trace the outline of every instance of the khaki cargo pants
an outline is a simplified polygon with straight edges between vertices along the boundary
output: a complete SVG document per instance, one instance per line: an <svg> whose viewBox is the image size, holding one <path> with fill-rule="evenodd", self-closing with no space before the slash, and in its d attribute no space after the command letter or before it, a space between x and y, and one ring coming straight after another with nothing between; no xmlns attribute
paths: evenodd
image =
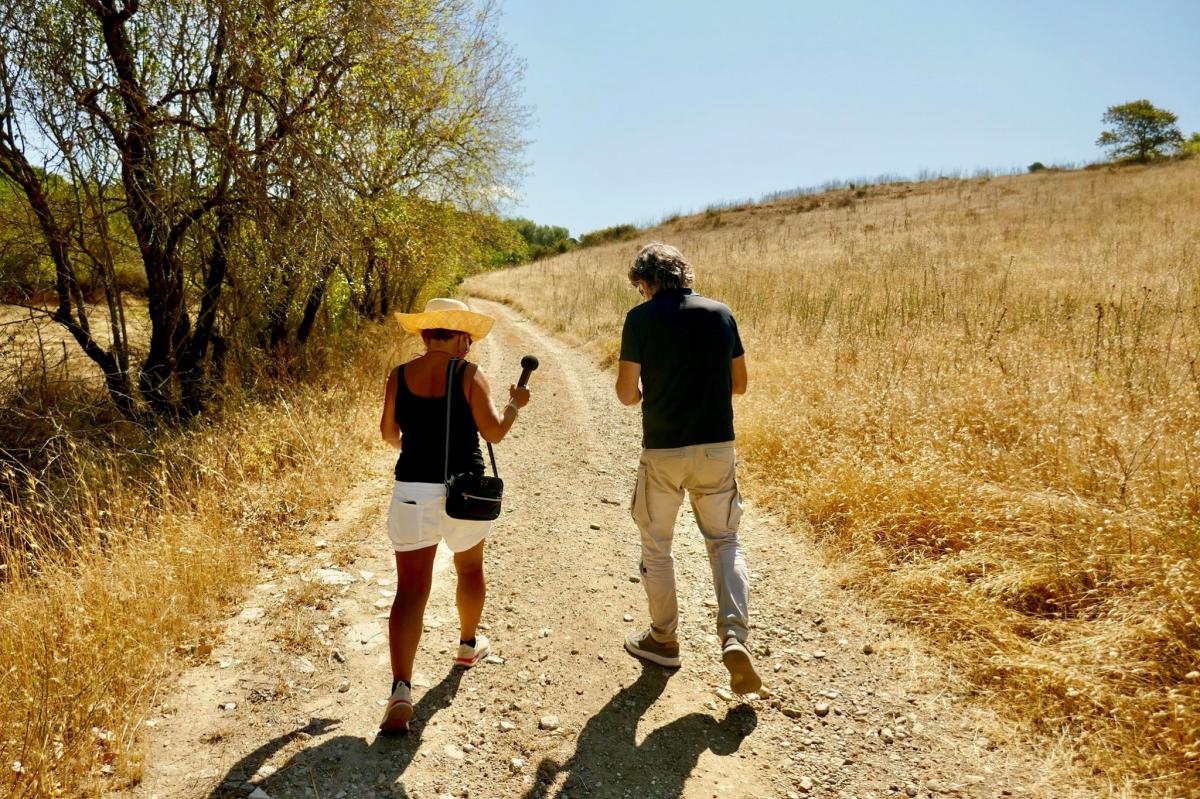
<svg viewBox="0 0 1200 799"><path fill-rule="evenodd" d="M673 558L671 548L676 517L686 489L699 529L704 537L718 603L717 631L721 641L732 635L744 643L748 633L748 573L737 535L742 509L735 474L736 460L734 442L726 442L671 449L644 449L639 463L638 476L630 511L641 532L642 552L641 573L648 600L653 638L664 643L676 642L678 615Z"/></svg>

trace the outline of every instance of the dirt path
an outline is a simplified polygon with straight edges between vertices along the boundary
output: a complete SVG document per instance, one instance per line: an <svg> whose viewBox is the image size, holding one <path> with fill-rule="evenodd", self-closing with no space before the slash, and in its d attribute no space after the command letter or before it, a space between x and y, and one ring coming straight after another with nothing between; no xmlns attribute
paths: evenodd
<svg viewBox="0 0 1200 799"><path fill-rule="evenodd" d="M710 575L700 536L686 509L677 528L683 667L676 673L642 665L622 651L622 635L646 624L644 593L637 582L638 538L627 511L640 440L639 413L615 403L609 374L502 305L477 303L500 320L476 354L498 388L516 377L520 355L535 352L543 364L532 382L535 398L497 454L506 484L506 509L488 545L489 600L483 617L496 657L468 672L449 668L457 638L453 570L441 552L417 664L414 731L401 739L375 736L389 682L385 626L395 572L383 528L393 455L384 449L320 534L312 553L292 556L259 575L241 614L227 621L209 661L188 670L147 731L147 766L136 797L414 797L698 797L1083 796L1085 791L1049 783L1048 758L1023 751L994 719L971 706L943 665L837 585L803 541L749 506L742 533L752 576L753 647L770 692L746 703L729 696L717 649Z"/></svg>

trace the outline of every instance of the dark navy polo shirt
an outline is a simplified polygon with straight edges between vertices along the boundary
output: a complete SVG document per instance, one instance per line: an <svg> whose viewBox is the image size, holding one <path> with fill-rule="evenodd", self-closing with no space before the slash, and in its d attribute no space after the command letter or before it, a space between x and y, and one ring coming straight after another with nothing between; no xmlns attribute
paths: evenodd
<svg viewBox="0 0 1200 799"><path fill-rule="evenodd" d="M651 299L629 310L623 327L620 360L641 364L644 447L656 449L729 441L734 439L732 396L732 360L745 354L735 320L727 305L695 294L691 289L659 290Z"/></svg>

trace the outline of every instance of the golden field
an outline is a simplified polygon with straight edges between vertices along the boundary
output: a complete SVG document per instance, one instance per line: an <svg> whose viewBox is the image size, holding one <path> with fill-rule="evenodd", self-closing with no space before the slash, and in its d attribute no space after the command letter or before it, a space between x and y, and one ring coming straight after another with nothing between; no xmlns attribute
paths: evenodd
<svg viewBox="0 0 1200 799"><path fill-rule="evenodd" d="M549 328L595 347L602 361L615 360L623 314L639 300L624 275L640 244L656 239L679 246L697 269L697 290L732 306L747 344L751 391L735 405L747 492L844 565L846 583L872 595L893 617L919 629L977 687L980 697L1038 734L1064 741L1116 796L1200 796L1200 286L1200 159L1163 165L867 186L707 212L648 229L635 241L590 248L468 281L467 293L508 302Z"/></svg>
<svg viewBox="0 0 1200 799"><path fill-rule="evenodd" d="M290 554L312 551L305 535L340 497L375 448L380 377L397 356L393 342L380 328L370 333L359 354L325 376L323 384L281 385L274 400L232 403L218 418L147 436L120 422L84 434L58 429L43 444L53 450L54 478L1 464L0 499L0 793L12 797L92 797L139 781L142 768L141 724L161 697L171 671L208 657L221 628L215 621L257 581L257 563L273 567ZM78 397L60 397L60 404L104 403L82 389Z"/></svg>

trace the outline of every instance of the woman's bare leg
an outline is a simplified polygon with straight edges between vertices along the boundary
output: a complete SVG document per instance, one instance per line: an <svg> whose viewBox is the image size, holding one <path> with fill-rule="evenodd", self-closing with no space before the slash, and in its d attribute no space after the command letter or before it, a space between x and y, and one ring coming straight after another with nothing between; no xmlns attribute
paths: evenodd
<svg viewBox="0 0 1200 799"><path fill-rule="evenodd" d="M437 549L436 545L406 552L395 552L397 575L397 589L389 619L389 646L393 680L411 681L414 661L423 627L423 615L430 591L433 565Z"/></svg>
<svg viewBox="0 0 1200 799"><path fill-rule="evenodd" d="M484 606L486 589L483 567L484 542L482 541L474 547L454 555L454 562L457 576L456 602L460 620L460 640L470 640L476 637L476 629Z"/></svg>

